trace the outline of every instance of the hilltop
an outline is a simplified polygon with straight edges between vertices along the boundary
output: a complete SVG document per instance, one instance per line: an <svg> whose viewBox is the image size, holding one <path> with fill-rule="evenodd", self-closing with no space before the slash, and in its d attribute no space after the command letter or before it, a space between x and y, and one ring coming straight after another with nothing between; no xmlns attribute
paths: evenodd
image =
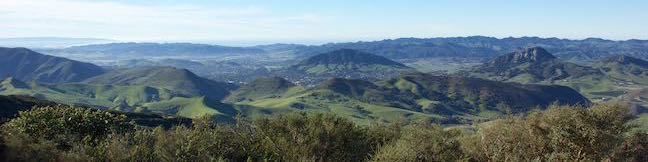
<svg viewBox="0 0 648 162"><path fill-rule="evenodd" d="M127 86L134 85L156 87L167 89L180 94L177 95L188 97L199 96L206 96L212 99L219 100L228 95L231 89L236 88L229 84L209 80L198 76L188 70L170 67L138 67L112 71L102 75L87 79L82 83L97 85L116 85Z"/></svg>
<svg viewBox="0 0 648 162"><path fill-rule="evenodd" d="M348 49L341 49L335 51L319 54L302 61L299 63L290 67L290 69L296 69L307 73L316 74L338 74L358 72L385 72L378 70L398 71L410 69L410 68L402 64L383 57L360 51Z"/></svg>
<svg viewBox="0 0 648 162"><path fill-rule="evenodd" d="M341 78L358 79L373 80L390 78L398 75L404 72L410 72L415 70L402 64L383 57L356 50L348 49L340 49L333 51L319 54L305 59L294 65L288 67L277 73L281 76L301 85L312 86L316 85L329 78Z"/></svg>

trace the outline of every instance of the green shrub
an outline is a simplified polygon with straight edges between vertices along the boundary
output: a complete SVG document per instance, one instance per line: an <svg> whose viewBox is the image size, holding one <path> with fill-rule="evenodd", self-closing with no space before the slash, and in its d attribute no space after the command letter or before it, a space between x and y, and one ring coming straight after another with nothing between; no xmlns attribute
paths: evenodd
<svg viewBox="0 0 648 162"><path fill-rule="evenodd" d="M622 145L615 149L615 155L612 161L624 161L643 162L648 161L648 134L639 132L633 132L632 134L626 137L626 139Z"/></svg>
<svg viewBox="0 0 648 162"><path fill-rule="evenodd" d="M201 123L195 122L193 128L189 128L182 126L174 128L166 132L161 132L157 133L155 148L155 154L163 161L215 161L221 159L245 160L249 152L246 152L246 141L250 141L250 139L241 138L230 126L222 126L212 125L211 122L205 122Z"/></svg>
<svg viewBox="0 0 648 162"><path fill-rule="evenodd" d="M459 134L455 131L445 131L438 125L418 124L406 127L403 131L400 138L393 143L382 148L374 155L372 161L386 161L390 162L397 161L407 162L430 161L438 161L442 162L449 161L456 161L463 158L463 153L460 147L460 143L456 138Z"/></svg>
<svg viewBox="0 0 648 162"><path fill-rule="evenodd" d="M78 145L85 145L94 146L99 143L109 134L129 131L132 127L129 123L125 122L125 116L117 115L108 112L63 106L49 106L20 113L19 117L12 120L6 123L2 126L2 136L7 148L5 152L7 157L19 161L49 161L57 158L71 158L75 157L64 154L67 151Z"/></svg>
<svg viewBox="0 0 648 162"><path fill-rule="evenodd" d="M396 123L386 124L376 124L372 125L366 129L366 135L372 147L372 151L374 152L381 147L394 141L400 138L403 125L403 123L399 122L394 122Z"/></svg>
<svg viewBox="0 0 648 162"><path fill-rule="evenodd" d="M42 138L50 140L55 139L61 135L71 135L65 137L77 139L89 137L93 140L104 138L106 134L124 132L132 129L132 125L126 122L124 115L117 115L110 112L64 106L58 106L52 107L48 106L36 109L30 111L20 112L19 117L10 121L3 126L5 130L9 129L14 130L20 133L24 133L34 138Z"/></svg>
<svg viewBox="0 0 648 162"><path fill-rule="evenodd" d="M628 109L617 104L602 104L587 108L552 105L546 111L535 111L525 116L514 116L471 126L448 128L444 130L441 126L427 123L405 125L401 123L381 124L359 127L347 119L330 114L313 114L299 113L279 115L271 118L262 118L250 123L239 118L235 124L214 124L209 117L194 120L191 126L177 126L166 129L162 127L151 128L134 126L125 120L124 116L112 114L108 112L62 106L41 108L21 113L19 117L4 124L1 128L2 155L0 161L648 161L648 134L640 131L630 132Z"/></svg>
<svg viewBox="0 0 648 162"><path fill-rule="evenodd" d="M553 105L544 112L535 111L530 114L525 118L513 118L495 121L484 125L473 139L468 138L464 139L464 147L475 147L478 149L468 151L473 159L481 161L599 161L613 159L615 150L624 140L624 133L630 129L623 124L629 119L627 108L618 105L606 104L601 104L588 109ZM479 138L476 143L474 138Z"/></svg>
<svg viewBox="0 0 648 162"><path fill-rule="evenodd" d="M357 126L349 120L329 114L320 114L308 115L304 113L280 115L273 118L256 120L255 124L261 139L261 145L265 160L276 161L362 161L366 159L371 152L371 148L363 129Z"/></svg>
<svg viewBox="0 0 648 162"><path fill-rule="evenodd" d="M237 161L244 161L253 155L249 154L255 149L248 149L249 143L253 139L248 139L245 135L241 136L238 132L245 132L235 130L236 127L225 125L217 125L206 119L200 119L194 121L193 127L180 126L165 130L161 127L150 129L142 129L129 133L112 135L104 142L99 146L95 147L97 153L90 156L91 161L222 161L227 159Z"/></svg>

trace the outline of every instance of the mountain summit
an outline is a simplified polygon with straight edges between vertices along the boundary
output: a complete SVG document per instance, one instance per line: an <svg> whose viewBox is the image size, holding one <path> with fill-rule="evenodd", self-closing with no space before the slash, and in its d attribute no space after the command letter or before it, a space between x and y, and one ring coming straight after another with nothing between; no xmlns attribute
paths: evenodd
<svg viewBox="0 0 648 162"><path fill-rule="evenodd" d="M544 49L540 47L531 47L533 48L529 48L519 51L510 53L500 56L493 60L492 60L486 64L496 65L494 66L503 65L510 65L526 63L535 62L541 62L550 61L556 59L556 57Z"/></svg>
<svg viewBox="0 0 648 162"><path fill-rule="evenodd" d="M383 57L360 51L351 49L340 49L331 52L319 54L301 62L297 66L322 65L332 64L353 65L381 65L406 68L406 66L402 64L388 59Z"/></svg>
<svg viewBox="0 0 648 162"><path fill-rule="evenodd" d="M380 56L356 50L348 49L340 49L337 50L313 56L297 64L290 67L290 69L296 70L310 74L321 75L330 75L333 77L341 77L358 76L358 78L382 78L385 76L392 76L392 74L397 74L403 71L405 71L413 69L402 64Z"/></svg>
<svg viewBox="0 0 648 162"><path fill-rule="evenodd" d="M597 70L592 68L561 61L541 47L533 47L499 56L494 59L479 66L472 70L472 75L477 77L503 81L512 81L524 83L532 83L546 81L551 82L557 80L572 78L577 78L585 76L594 75L598 76L603 75Z"/></svg>

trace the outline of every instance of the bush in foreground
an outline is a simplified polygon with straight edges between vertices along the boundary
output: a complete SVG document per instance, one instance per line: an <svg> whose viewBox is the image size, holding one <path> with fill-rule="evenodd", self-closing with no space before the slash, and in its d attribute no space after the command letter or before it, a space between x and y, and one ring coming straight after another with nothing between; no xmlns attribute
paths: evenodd
<svg viewBox="0 0 648 162"><path fill-rule="evenodd" d="M547 110L533 112L524 117L514 117L473 125L473 129L455 128L443 128L438 125L421 123L403 126L399 124L365 126L357 126L349 120L329 114L315 114L297 113L259 119L249 122L241 119L235 124L220 124L211 122L208 118L195 120L192 126L178 126L167 129L161 127L153 128L134 126L122 116L102 111L81 109L64 106L36 109L26 112L2 126L3 161L648 161L648 135L644 132L629 132L630 128L626 123L630 117L625 107L612 104L604 104L586 108L551 105Z"/></svg>

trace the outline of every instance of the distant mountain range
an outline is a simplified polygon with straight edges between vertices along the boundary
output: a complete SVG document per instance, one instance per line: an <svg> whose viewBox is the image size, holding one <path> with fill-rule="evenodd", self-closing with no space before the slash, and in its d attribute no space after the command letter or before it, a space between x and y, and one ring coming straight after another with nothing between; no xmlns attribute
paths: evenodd
<svg viewBox="0 0 648 162"><path fill-rule="evenodd" d="M391 39L379 41L363 42L337 43L332 43L319 46L310 46L298 47L297 53L305 56L336 50L342 48L361 50L388 58L393 59L408 59L432 57L485 57L489 58L531 47L541 47L554 54L558 57L569 62L584 63L596 61L611 56L621 54L643 59L648 59L648 40L638 40L616 41L594 38L579 40L575 40L552 38L526 37L512 38L513 37L499 39L494 37L472 36L470 37L428 38L407 38Z"/></svg>
<svg viewBox="0 0 648 162"><path fill-rule="evenodd" d="M108 44L97 44L81 46L75 46L62 49L58 49L44 50L48 53L71 54L79 53L84 54L99 54L117 56L213 56L225 54L262 54L266 53L264 50L255 48L241 47L233 47L213 45L204 44L182 43L112 43Z"/></svg>
<svg viewBox="0 0 648 162"><path fill-rule="evenodd" d="M468 37L428 38L408 38L390 39L378 41L337 43L332 43L321 45L278 44L262 45L248 47L233 47L203 44L183 43L121 43L97 44L71 47L63 49L41 50L41 52L57 55L74 53L114 55L167 56L237 54L294 54L300 60L308 57L341 49L352 49L367 52L394 60L409 59L432 58L489 58L531 47L542 47L562 60L582 64L593 62L615 55L625 55L642 59L648 59L648 40L635 40L615 41L596 38L591 38L580 40L576 40L553 38L525 37L513 38L499 38L479 36L472 36Z"/></svg>
<svg viewBox="0 0 648 162"><path fill-rule="evenodd" d="M50 56L41 54L25 48L0 48L0 78L14 77L21 80L30 81L35 81L43 83L59 83L76 82L102 74L106 71L98 66L88 63L81 62L59 57Z"/></svg>

